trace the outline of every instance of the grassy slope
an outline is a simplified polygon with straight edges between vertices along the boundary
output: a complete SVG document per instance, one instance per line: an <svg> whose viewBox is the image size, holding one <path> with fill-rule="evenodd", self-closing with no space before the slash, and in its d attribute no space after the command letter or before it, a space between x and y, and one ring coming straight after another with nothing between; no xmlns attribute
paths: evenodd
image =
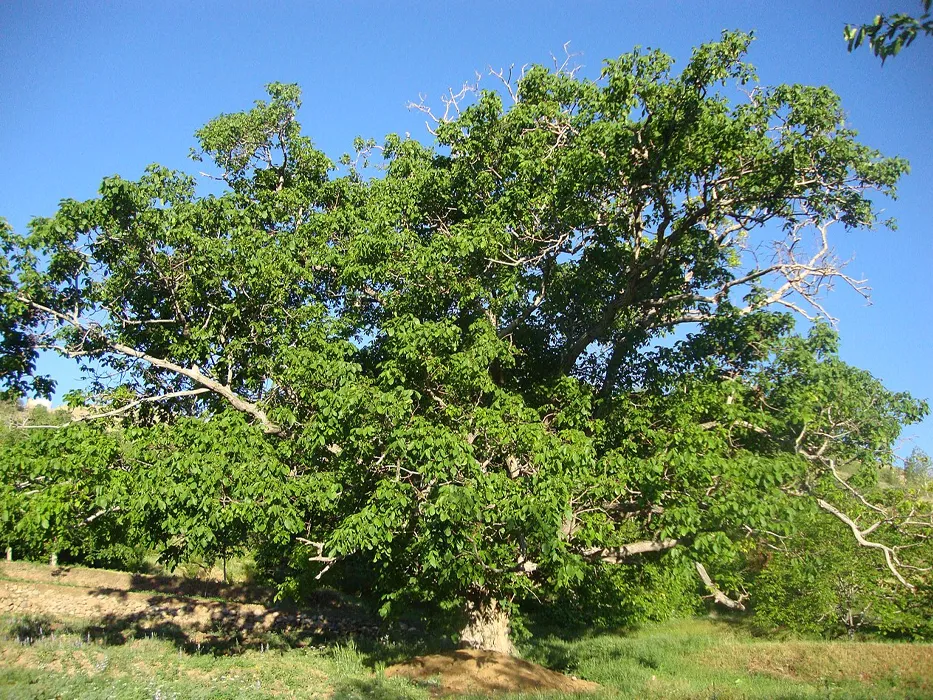
<svg viewBox="0 0 933 700"><path fill-rule="evenodd" d="M635 697L642 698L808 698L813 697L874 698L933 697L933 645L808 642L762 642L728 624L711 620L690 620L651 626L629 635L603 634L571 642L546 636L527 643L522 651L529 659L604 685L597 698ZM244 650L238 654L219 656L183 652L171 640L143 638L108 646L87 637L75 623L66 633L38 630L36 622L5 617L0 638L0 698L246 698L428 698L428 692L398 679L383 679L376 659L399 655L405 650L380 648L364 654L352 644L300 649Z"/></svg>
<svg viewBox="0 0 933 700"><path fill-rule="evenodd" d="M553 637L538 638L526 649L526 658L599 683L614 691L606 697L671 698L800 698L823 697L856 698L933 698L933 645L811 641L765 641L751 636L746 630L731 623L697 618L654 625L627 636L609 634L597 635L582 640L566 641Z"/></svg>

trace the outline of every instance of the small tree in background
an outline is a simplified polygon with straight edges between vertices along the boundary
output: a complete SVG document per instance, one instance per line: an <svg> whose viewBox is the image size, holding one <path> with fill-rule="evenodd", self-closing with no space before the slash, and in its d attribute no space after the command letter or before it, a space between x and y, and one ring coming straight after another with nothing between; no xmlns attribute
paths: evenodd
<svg viewBox="0 0 933 700"><path fill-rule="evenodd" d="M933 461L928 454L918 447L914 447L904 464L904 474L906 482L909 486L920 487L927 486L933 478Z"/></svg>

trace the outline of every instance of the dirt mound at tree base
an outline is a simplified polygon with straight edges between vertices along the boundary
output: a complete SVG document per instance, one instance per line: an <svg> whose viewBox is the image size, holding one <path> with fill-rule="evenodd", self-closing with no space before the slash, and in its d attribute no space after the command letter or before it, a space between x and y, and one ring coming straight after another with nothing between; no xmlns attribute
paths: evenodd
<svg viewBox="0 0 933 700"><path fill-rule="evenodd" d="M439 694L543 691L556 691L576 693L596 691L598 684L570 677L529 662L497 652L464 649L446 653L416 657L406 662L389 667L385 672L386 676L402 676L415 681L436 683L435 689Z"/></svg>

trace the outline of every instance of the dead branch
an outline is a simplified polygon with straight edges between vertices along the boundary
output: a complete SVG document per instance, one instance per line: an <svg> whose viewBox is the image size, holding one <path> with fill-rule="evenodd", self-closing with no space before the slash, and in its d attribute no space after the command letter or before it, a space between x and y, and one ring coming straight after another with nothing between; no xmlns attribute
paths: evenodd
<svg viewBox="0 0 933 700"><path fill-rule="evenodd" d="M887 567L900 583L912 591L916 590L915 586L906 580L898 569L901 564L894 549L883 544L866 539L865 534L875 528L873 527L868 530L862 530L851 518L831 504L824 500L818 498L817 503L821 509L831 514L849 527L859 545L863 547L879 550L883 552Z"/></svg>

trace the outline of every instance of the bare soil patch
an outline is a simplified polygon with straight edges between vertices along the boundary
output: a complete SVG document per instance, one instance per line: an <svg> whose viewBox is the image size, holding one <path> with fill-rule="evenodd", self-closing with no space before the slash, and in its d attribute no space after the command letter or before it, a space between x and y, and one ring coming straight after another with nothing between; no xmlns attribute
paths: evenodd
<svg viewBox="0 0 933 700"><path fill-rule="evenodd" d="M423 684L432 686L438 694L550 691L576 693L596 691L599 684L574 678L517 658L495 652L464 649L445 653L417 657L386 669L385 676L402 676Z"/></svg>

